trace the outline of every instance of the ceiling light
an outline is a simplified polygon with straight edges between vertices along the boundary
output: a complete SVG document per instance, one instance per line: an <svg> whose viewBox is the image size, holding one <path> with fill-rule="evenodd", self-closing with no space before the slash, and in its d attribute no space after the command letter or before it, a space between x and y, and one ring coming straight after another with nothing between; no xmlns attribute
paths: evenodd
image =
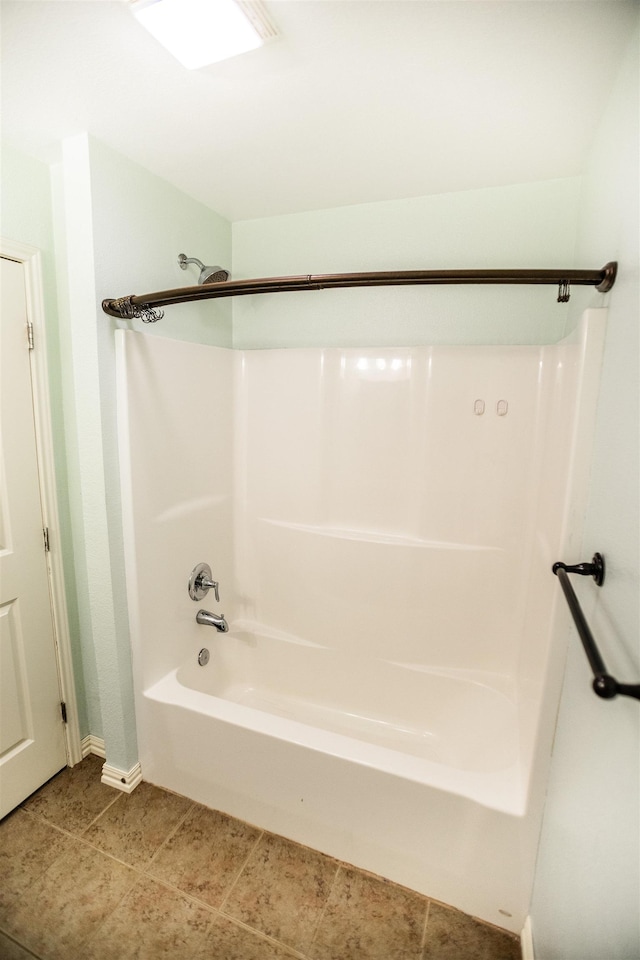
<svg viewBox="0 0 640 960"><path fill-rule="evenodd" d="M267 40L275 37L277 32L259 0L131 0L131 10L141 24L188 69L196 69L247 52L260 46Z"/></svg>

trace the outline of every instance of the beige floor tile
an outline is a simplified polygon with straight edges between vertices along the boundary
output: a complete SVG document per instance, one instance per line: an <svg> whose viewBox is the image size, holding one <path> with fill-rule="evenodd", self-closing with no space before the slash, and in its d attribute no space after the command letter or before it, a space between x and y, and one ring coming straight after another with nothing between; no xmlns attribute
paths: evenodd
<svg viewBox="0 0 640 960"><path fill-rule="evenodd" d="M0 960L183 960L356 960L418 960L427 899L381 879L341 865L319 853L253 827L143 782L129 797L100 783L102 761L92 756L73 769L63 771L0 824ZM443 905L430 903L422 960L520 960L519 939ZM148 870L146 877L125 864Z"/></svg>
<svg viewBox="0 0 640 960"><path fill-rule="evenodd" d="M4 906L14 897L19 895L44 873L54 860L73 844L73 840L55 827L31 816L19 808L0 822L0 924Z"/></svg>
<svg viewBox="0 0 640 960"><path fill-rule="evenodd" d="M521 954L519 938L478 921L454 909L435 903L430 903L425 938L424 960L520 960Z"/></svg>
<svg viewBox="0 0 640 960"><path fill-rule="evenodd" d="M5 936L4 934L0 933L0 960L34 960L34 955L22 947L14 941Z"/></svg>
<svg viewBox="0 0 640 960"><path fill-rule="evenodd" d="M85 839L111 855L133 866L142 867L148 864L152 857L174 829L192 805L191 801L143 782L130 795L122 794L83 835Z"/></svg>
<svg viewBox="0 0 640 960"><path fill-rule="evenodd" d="M241 821L196 804L177 831L160 851L147 869L148 873L215 907L219 906L239 873L260 836L261 831Z"/></svg>
<svg viewBox="0 0 640 960"><path fill-rule="evenodd" d="M101 776L103 761L95 756L89 756L76 766L62 771L46 784L23 804L23 808L31 813L44 818L58 826L74 834L81 834L91 822L104 811L117 795L118 791L101 783Z"/></svg>
<svg viewBox="0 0 640 960"><path fill-rule="evenodd" d="M223 917L220 917L214 921L201 954L194 956L193 960L290 960L301 955L289 950L284 946L272 944L260 935L244 928L234 922Z"/></svg>
<svg viewBox="0 0 640 960"><path fill-rule="evenodd" d="M135 881L138 875L128 867L115 861L81 841L70 838L70 848L55 860L51 867L14 902L4 921L5 931L37 954L49 960L64 960L82 956L82 945L116 907Z"/></svg>
<svg viewBox="0 0 640 960"><path fill-rule="evenodd" d="M428 902L424 897L382 879L365 874L354 868L341 867L331 892L330 898L308 955L315 960L421 960L422 942Z"/></svg>
<svg viewBox="0 0 640 960"><path fill-rule="evenodd" d="M222 908L222 912L287 945L303 951L310 941L328 897L338 866L336 862L312 850L271 834L265 834L254 851Z"/></svg>
<svg viewBox="0 0 640 960"><path fill-rule="evenodd" d="M82 951L82 960L190 960L199 955L205 943L205 938L214 916L213 912L149 877L140 877L139 881ZM216 960L215 955L209 954L206 960Z"/></svg>

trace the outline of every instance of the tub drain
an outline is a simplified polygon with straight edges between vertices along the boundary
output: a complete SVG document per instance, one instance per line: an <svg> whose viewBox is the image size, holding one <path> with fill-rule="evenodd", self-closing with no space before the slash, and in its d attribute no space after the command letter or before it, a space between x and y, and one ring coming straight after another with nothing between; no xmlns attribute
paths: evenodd
<svg viewBox="0 0 640 960"><path fill-rule="evenodd" d="M209 662L210 656L209 650L206 648L202 648L198 655L198 662L200 666L205 666Z"/></svg>

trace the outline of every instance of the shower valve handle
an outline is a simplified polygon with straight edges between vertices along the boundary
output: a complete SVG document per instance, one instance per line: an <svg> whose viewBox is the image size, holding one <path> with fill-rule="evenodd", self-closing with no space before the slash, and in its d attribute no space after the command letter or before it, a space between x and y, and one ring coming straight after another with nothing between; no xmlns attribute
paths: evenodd
<svg viewBox="0 0 640 960"><path fill-rule="evenodd" d="M218 582L212 579L212 572L210 566L205 563L199 563L193 570L189 579L188 588L189 595L193 601L201 601L207 593L209 589L213 589L216 601L219 602L219 586Z"/></svg>
<svg viewBox="0 0 640 960"><path fill-rule="evenodd" d="M206 578L203 576L198 579L198 586L202 589L208 590L213 588L216 600L218 603L220 599L219 594L219 583L210 579Z"/></svg>

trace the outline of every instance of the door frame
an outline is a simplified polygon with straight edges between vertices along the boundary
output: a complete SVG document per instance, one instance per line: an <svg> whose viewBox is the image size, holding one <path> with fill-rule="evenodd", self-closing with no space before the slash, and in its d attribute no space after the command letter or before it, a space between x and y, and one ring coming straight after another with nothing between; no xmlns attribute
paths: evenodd
<svg viewBox="0 0 640 960"><path fill-rule="evenodd" d="M27 316L33 327L35 348L29 351L36 445L43 524L49 531L49 550L46 555L56 660L61 699L66 704L67 722L63 725L68 766L72 766L80 761L83 755L79 726L71 644L66 599L64 571L57 496L46 343L46 321L41 253L39 249L23 243L0 238L0 256L20 263L24 269Z"/></svg>

